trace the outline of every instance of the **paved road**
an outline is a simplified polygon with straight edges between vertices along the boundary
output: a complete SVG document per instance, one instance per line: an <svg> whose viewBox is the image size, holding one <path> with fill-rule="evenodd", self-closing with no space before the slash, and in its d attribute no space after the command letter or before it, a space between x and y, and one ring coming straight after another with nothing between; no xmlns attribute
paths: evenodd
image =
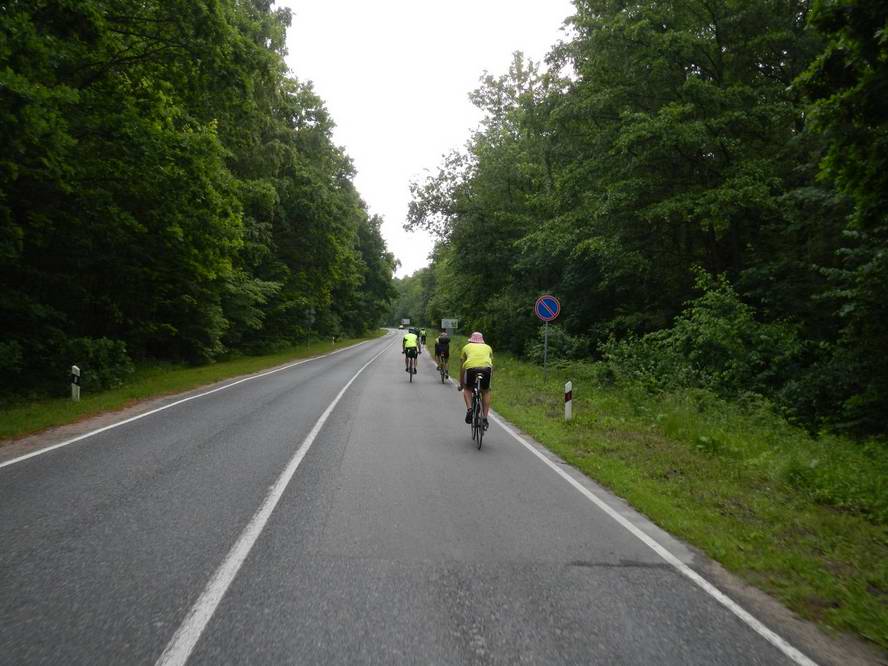
<svg viewBox="0 0 888 666"><path fill-rule="evenodd" d="M598 508L495 423L478 451L470 441L460 397L423 358L415 383L408 383L396 338L391 336L205 396L0 470L0 662L7 664L156 663L304 440L356 371L381 352L344 393L323 424L212 615L200 627L188 663L376 663L789 664L790 660Z"/></svg>

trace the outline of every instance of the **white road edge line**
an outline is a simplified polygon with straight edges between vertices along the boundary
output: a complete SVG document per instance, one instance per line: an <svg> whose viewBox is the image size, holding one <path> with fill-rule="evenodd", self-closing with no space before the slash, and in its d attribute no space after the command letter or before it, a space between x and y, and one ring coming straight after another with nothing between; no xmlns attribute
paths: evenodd
<svg viewBox="0 0 888 666"><path fill-rule="evenodd" d="M559 467L510 427L495 411L491 410L490 415L504 430L599 508L646 545L665 561L728 609L736 616L795 663L801 666L818 666L815 662L770 629L711 583L689 567L654 539L645 533ZM449 383L454 384L452 379L448 378Z"/></svg>
<svg viewBox="0 0 888 666"><path fill-rule="evenodd" d="M239 384L261 378L306 363L322 359L373 341L374 340L366 340L329 353L305 359L235 381L218 388L185 398L124 420L103 427L51 446L0 463L0 469L69 445L101 433L121 426L157 413L192 400L225 390Z"/></svg>
<svg viewBox="0 0 888 666"><path fill-rule="evenodd" d="M664 560L693 582L725 607L762 637L782 652L795 663L801 666L818 666L815 662L768 628L762 623L707 580L689 567L658 542L641 530L565 472L512 429L498 415L491 411L491 417L508 433L569 483L577 490L651 549Z"/></svg>
<svg viewBox="0 0 888 666"><path fill-rule="evenodd" d="M301 444L283 472L270 488L261 506L251 519L222 563L218 568L157 661L156 666L184 665L218 606L261 533L294 474L326 421L346 391L363 371L395 343L390 343L359 369L340 391L323 413Z"/></svg>

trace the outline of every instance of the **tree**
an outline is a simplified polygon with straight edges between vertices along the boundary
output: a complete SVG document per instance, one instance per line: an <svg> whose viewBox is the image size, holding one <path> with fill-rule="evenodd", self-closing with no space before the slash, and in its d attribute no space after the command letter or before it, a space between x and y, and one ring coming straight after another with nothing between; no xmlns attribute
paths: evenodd
<svg viewBox="0 0 888 666"><path fill-rule="evenodd" d="M821 166L822 179L833 184L852 203L840 251L842 266L829 273L834 285L832 295L840 305L843 329L841 362L849 367L846 376L845 417L847 424L858 429L884 432L888 426L888 336L883 325L888 314L885 296L888 291L888 121L884 101L888 92L888 8L885 3L865 0L822 0L815 3L810 22L827 38L827 46L799 79L799 84L812 99L811 116L814 127L822 133L827 147Z"/></svg>
<svg viewBox="0 0 888 666"><path fill-rule="evenodd" d="M38 387L71 361L67 339L111 340L110 347L134 355L208 362L231 348L253 350L293 342L313 331L339 333L346 317L348 331L364 330L369 309L360 290L372 282L370 301L387 298L386 252L372 245L382 239L368 226L367 210L351 183L354 173L347 155L331 141L332 120L311 86L289 77L283 58L289 11L273 11L268 0L86 0L76 3L7 3L0 11L0 299L7 372Z"/></svg>

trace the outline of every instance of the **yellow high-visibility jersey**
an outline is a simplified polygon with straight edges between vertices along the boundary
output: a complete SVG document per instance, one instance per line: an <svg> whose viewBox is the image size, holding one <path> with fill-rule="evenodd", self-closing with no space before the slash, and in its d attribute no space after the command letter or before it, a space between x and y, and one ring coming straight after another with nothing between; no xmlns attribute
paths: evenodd
<svg viewBox="0 0 888 666"><path fill-rule="evenodd" d="M493 367L493 354L492 349L489 345L482 343L468 343L463 348L461 352L462 364L461 369Z"/></svg>

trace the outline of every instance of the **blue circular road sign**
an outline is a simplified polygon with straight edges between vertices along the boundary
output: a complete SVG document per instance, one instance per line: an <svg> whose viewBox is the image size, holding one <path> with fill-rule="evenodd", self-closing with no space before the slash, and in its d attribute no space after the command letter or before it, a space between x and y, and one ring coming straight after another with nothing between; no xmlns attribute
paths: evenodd
<svg viewBox="0 0 888 666"><path fill-rule="evenodd" d="M560 314L560 303L557 298L549 294L546 294L537 299L534 308L535 313L537 317L544 321L552 321Z"/></svg>

